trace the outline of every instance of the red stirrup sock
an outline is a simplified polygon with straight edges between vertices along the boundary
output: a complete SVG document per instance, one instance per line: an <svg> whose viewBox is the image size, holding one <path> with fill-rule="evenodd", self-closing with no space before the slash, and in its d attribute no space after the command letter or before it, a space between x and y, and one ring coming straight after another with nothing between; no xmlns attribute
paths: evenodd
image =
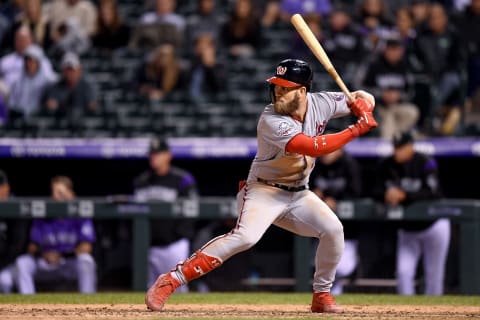
<svg viewBox="0 0 480 320"><path fill-rule="evenodd" d="M173 271L179 280L184 284L189 283L189 282L206 274L216 268L221 266L222 262L220 259L206 254L199 250L198 249L191 257L187 259L182 263L178 264L175 270Z"/></svg>

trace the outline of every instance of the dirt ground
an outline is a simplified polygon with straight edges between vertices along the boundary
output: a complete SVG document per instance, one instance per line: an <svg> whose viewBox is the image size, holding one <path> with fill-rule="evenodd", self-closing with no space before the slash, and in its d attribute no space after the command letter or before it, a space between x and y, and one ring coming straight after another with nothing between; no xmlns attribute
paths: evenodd
<svg viewBox="0 0 480 320"><path fill-rule="evenodd" d="M446 319L450 320L465 319L480 319L480 307L464 306L367 306L345 305L345 313L333 315L311 314L308 305L251 305L179 304L167 304L162 312L153 312L146 310L145 305L133 304L91 304L87 305L65 304L0 304L0 320L59 320L100 319L104 320L163 319L200 319L204 318L247 319L277 319L300 318L310 319L317 318L366 320L375 319L410 319L414 320L433 319Z"/></svg>

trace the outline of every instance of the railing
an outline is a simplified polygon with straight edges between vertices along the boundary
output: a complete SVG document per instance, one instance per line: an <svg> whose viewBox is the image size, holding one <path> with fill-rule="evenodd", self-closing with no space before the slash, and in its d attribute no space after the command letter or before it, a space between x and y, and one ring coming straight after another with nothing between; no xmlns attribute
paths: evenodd
<svg viewBox="0 0 480 320"><path fill-rule="evenodd" d="M94 199L81 199L70 202L54 202L43 199L17 199L0 203L0 217L9 218L78 217L89 217L95 219L115 218L132 220L133 247L132 262L132 277L133 290L142 291L146 290L147 262L147 255L150 237L149 219L154 217L185 218L227 218L236 216L236 203L234 198L228 197L201 198L197 201L185 200L180 200L174 203L153 202L149 203L116 202ZM460 240L459 246L460 294L480 294L480 278L478 274L480 267L480 201L468 199L446 199L435 201L418 202L406 208L399 207L394 210L386 210L380 207L370 199L363 199L355 201L344 201L339 203L337 213L341 220L430 220L442 217L450 217L453 223L458 223ZM305 262L310 260L311 250L311 242L308 238L300 237L295 237L294 250L294 263L295 291L310 291L311 274L309 264Z"/></svg>

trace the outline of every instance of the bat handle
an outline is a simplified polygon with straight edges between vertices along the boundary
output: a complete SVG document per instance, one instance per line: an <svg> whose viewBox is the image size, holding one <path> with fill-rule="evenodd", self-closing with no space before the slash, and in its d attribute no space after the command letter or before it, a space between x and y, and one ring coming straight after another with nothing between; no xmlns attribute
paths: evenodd
<svg viewBox="0 0 480 320"><path fill-rule="evenodd" d="M355 99L354 98L353 96L348 89L345 91L346 90L342 90L346 96L349 103L353 103Z"/></svg>

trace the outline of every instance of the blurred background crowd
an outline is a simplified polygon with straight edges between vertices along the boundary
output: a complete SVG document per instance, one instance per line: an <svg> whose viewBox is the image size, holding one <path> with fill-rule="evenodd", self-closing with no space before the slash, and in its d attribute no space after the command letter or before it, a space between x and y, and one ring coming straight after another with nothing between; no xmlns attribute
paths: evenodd
<svg viewBox="0 0 480 320"><path fill-rule="evenodd" d="M480 53L479 48L480 0L406 0L398 1L376 0L261 0L148 0L141 2L130 0L13 0L0 2L0 137L123 137L153 135L180 136L255 136L257 114L268 101L265 81L279 60L289 57L305 59L315 67L314 90L339 90L288 22L292 13L301 13L323 46L342 77L351 89L363 88L375 93L381 127L374 134L390 139L397 130L414 129L419 136L478 135Z"/></svg>
<svg viewBox="0 0 480 320"><path fill-rule="evenodd" d="M426 136L480 136L480 0L391 0L181 0L49 0L0 0L0 137L24 138L113 137L256 137L257 117L269 101L266 79L272 75L278 62L286 58L298 58L308 61L315 71L312 91L340 90L311 53L288 21L292 13L301 13L351 90L363 89L374 93L377 103L376 114L380 127L369 134L390 140L407 130L411 136L396 147L407 145L407 152L413 157L413 141ZM129 196L121 199L176 201L177 197L230 196L236 194L236 183L247 175L251 159L175 159L184 170L169 165L172 158L167 143L149 146L148 165L141 159L3 159L0 177L0 197L7 200L13 197L50 196L54 200L65 201L54 186L59 181L74 195L101 197L121 194ZM80 256L88 268L96 268L99 289L128 288L131 269L131 225L125 220L94 221L95 235L71 237L94 245L72 247L52 257L57 262ZM362 159L357 166L343 152L335 159L320 159L310 187L335 209L337 199L370 197L388 206L411 200L397 189L392 196L374 192L379 175L378 158ZM284 277L292 275L292 236L273 228L255 249L246 253L196 288L200 291L252 289L239 284L240 279L261 276ZM404 268L410 281L416 269L395 265L397 230L404 225L379 223L355 224L353 229L345 223L353 254L341 276L395 278L396 268ZM41 255L40 240L32 230L43 227L50 231L47 223L32 226L28 219L5 219L0 222L1 249L0 292L35 292L31 277L34 271L43 270L48 280L50 270L47 265L36 265L22 253ZM184 221L155 221L149 258L164 255L157 247L173 242L179 245L172 251L184 255L212 236L228 232L235 223L234 219L188 223ZM478 197L478 190L469 187L479 174L475 157L439 159L439 179L442 193L424 193L429 197ZM458 281L457 251L458 232L452 227L452 246L449 250L450 233L440 232L446 243L442 250L442 262L449 256L445 283L447 292L455 292ZM83 292L94 292L97 279L79 280L77 289ZM411 170L430 187L432 179L422 179L432 172L437 175L436 166L430 165L427 172ZM343 129L352 119L345 118L330 122L327 130ZM348 196L326 188L333 185L353 188ZM17 272L22 268L30 280L20 285ZM160 266L150 261L149 272L159 273ZM401 173L410 174L403 166L393 164ZM352 184L354 174L363 179ZM80 223L69 231L76 232ZM62 273L71 275L67 267ZM235 274L238 282L230 281Z"/></svg>

